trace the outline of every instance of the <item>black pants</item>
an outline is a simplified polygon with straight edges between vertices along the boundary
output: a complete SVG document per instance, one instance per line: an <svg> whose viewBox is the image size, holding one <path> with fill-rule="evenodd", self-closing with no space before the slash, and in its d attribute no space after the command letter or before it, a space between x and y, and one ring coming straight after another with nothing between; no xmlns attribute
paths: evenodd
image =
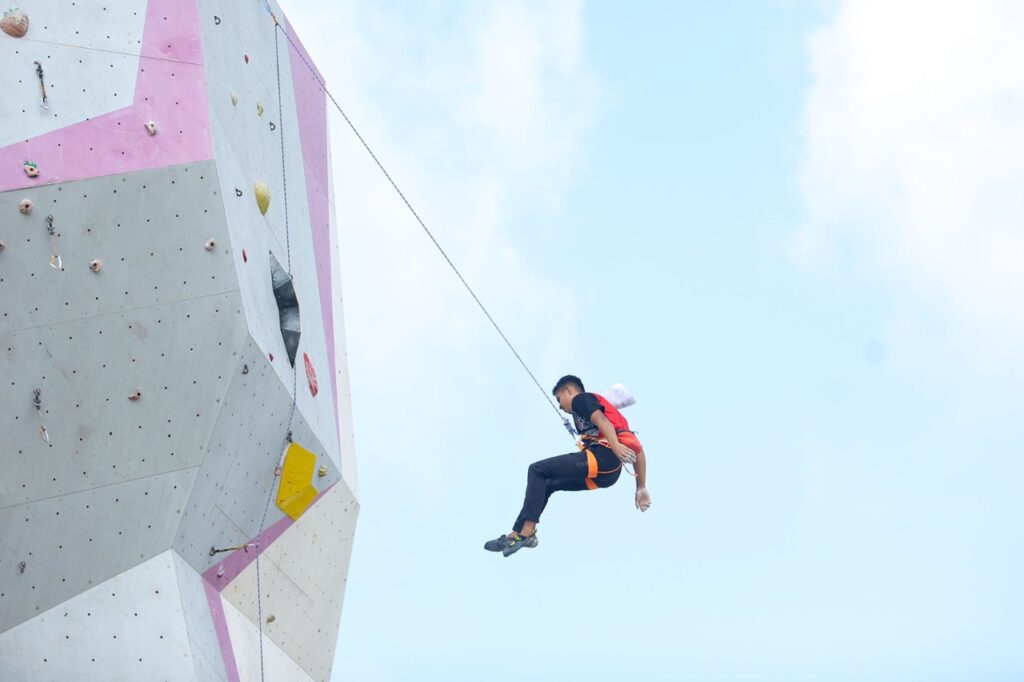
<svg viewBox="0 0 1024 682"><path fill-rule="evenodd" d="M520 532L525 521L538 522L552 493L556 491L575 491L588 489L586 482L588 474L588 458L585 451L557 456L535 462L529 466L526 491L523 507L513 527L514 532ZM597 460L599 471L608 473L600 473L593 481L600 488L610 487L617 481L621 472L620 462L609 448L599 445L592 445L588 447L593 452Z"/></svg>

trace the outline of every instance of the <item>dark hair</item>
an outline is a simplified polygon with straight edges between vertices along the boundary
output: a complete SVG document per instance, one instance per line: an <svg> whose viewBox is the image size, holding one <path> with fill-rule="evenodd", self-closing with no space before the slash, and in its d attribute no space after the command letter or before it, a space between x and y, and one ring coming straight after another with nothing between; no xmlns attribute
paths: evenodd
<svg viewBox="0 0 1024 682"><path fill-rule="evenodd" d="M584 386L581 380L577 376L571 375L567 375L560 378L552 390L552 395L555 395L560 390L568 386L573 386L579 389L581 392L585 392Z"/></svg>

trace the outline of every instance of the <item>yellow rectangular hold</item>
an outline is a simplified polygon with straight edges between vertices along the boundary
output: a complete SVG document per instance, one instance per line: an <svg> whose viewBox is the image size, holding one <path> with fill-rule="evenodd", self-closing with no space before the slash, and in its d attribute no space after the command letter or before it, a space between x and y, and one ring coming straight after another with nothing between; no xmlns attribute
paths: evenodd
<svg viewBox="0 0 1024 682"><path fill-rule="evenodd" d="M295 521L309 507L318 492L312 484L317 458L315 454L296 443L290 443L286 451L281 474L281 480L276 502L278 508Z"/></svg>

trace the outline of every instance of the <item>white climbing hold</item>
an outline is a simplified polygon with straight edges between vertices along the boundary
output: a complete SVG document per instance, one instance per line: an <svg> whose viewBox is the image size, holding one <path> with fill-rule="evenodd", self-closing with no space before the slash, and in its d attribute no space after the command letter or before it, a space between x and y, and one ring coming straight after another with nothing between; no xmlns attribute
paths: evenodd
<svg viewBox="0 0 1024 682"><path fill-rule="evenodd" d="M223 577L225 573L225 569L222 563L218 568L217 575L218 579L219 578Z"/></svg>
<svg viewBox="0 0 1024 682"><path fill-rule="evenodd" d="M101 260L95 259L90 262L89 267L92 272L99 272L103 266Z"/></svg>
<svg viewBox="0 0 1024 682"><path fill-rule="evenodd" d="M20 38L27 34L29 26L29 20L25 12L18 8L14 8L4 12L3 18L0 21L0 28L8 35L16 38Z"/></svg>
<svg viewBox="0 0 1024 682"><path fill-rule="evenodd" d="M48 432L45 426L41 425L39 429L39 434L41 439L46 443L50 443L50 440Z"/></svg>
<svg viewBox="0 0 1024 682"><path fill-rule="evenodd" d="M28 199L23 199L19 204L19 211L23 214L27 215L31 213L34 206L33 202Z"/></svg>
<svg viewBox="0 0 1024 682"><path fill-rule="evenodd" d="M319 468L318 473L319 477L323 477L327 476L328 472L328 469L326 465L323 465Z"/></svg>
<svg viewBox="0 0 1024 682"><path fill-rule="evenodd" d="M237 105L237 104L239 100L238 95L232 92L230 96L233 105Z"/></svg>
<svg viewBox="0 0 1024 682"><path fill-rule="evenodd" d="M212 251L215 247L215 240L213 239L209 239L204 245L205 250L210 251Z"/></svg>
<svg viewBox="0 0 1024 682"><path fill-rule="evenodd" d="M128 400L136 401L140 399L142 394L141 395L141 390L137 390L133 393L128 396Z"/></svg>
<svg viewBox="0 0 1024 682"><path fill-rule="evenodd" d="M264 216L266 214L269 208L270 198L270 189L268 185L260 181L254 181L254 191L259 209Z"/></svg>
<svg viewBox="0 0 1024 682"><path fill-rule="evenodd" d="M39 171L37 163L30 161L25 161L23 165L23 169L28 177L38 177Z"/></svg>
<svg viewBox="0 0 1024 682"><path fill-rule="evenodd" d="M157 133L157 125L155 121L151 120L144 124L146 129L150 136L155 136Z"/></svg>

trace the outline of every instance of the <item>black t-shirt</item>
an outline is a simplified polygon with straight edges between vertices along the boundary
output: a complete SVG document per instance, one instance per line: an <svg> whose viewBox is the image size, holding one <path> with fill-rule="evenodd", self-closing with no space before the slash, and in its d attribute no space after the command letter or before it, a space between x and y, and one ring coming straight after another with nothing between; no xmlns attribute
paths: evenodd
<svg viewBox="0 0 1024 682"><path fill-rule="evenodd" d="M574 418L576 431L582 436L591 436L597 438L601 437L600 430L591 422L590 418L596 410L604 412L604 407L599 401L595 395L591 393L581 393L573 398L571 405Z"/></svg>

